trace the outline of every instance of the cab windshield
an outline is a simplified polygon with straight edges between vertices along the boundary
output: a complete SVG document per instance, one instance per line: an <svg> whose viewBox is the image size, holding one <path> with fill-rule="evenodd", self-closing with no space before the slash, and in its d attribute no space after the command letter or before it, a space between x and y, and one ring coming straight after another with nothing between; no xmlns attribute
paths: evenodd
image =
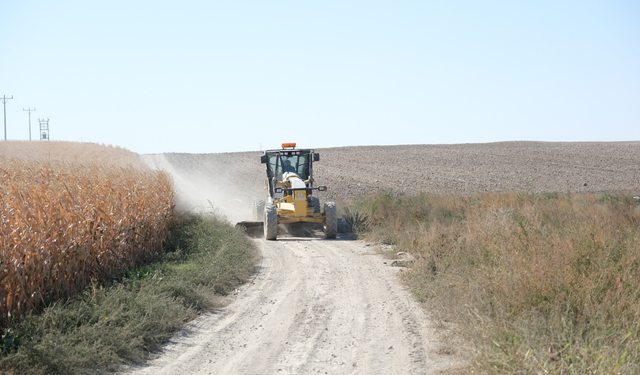
<svg viewBox="0 0 640 375"><path fill-rule="evenodd" d="M283 173L290 172L297 174L302 180L307 180L309 177L309 154L293 155L284 155L277 153L279 154L272 154L268 156L268 162L269 174L276 177L278 181L283 181Z"/></svg>

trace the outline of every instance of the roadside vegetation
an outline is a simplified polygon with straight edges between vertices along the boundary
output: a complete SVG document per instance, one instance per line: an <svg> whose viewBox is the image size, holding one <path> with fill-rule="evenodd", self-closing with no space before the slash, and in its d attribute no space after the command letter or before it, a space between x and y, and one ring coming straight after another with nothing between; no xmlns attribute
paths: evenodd
<svg viewBox="0 0 640 375"><path fill-rule="evenodd" d="M513 374L545 373L562 374L640 374L640 204L631 196L616 193L594 196L548 193L489 193L470 196L432 195L399 196L386 192L351 203L346 216L358 222L357 231L361 238L391 245L393 252L404 251L415 255L415 263L401 275L412 291L434 316L463 340L458 354L468 355L471 365L484 373Z"/></svg>
<svg viewBox="0 0 640 375"><path fill-rule="evenodd" d="M181 218L170 228L163 252L154 262L133 270L124 271L121 277L105 286L92 285L75 299L53 301L39 314L27 314L24 319L2 330L0 370L13 374L93 374L117 370L123 364L135 364L144 360L173 334L198 315L222 305L225 297L240 284L248 280L255 271L257 253L243 231L232 227L227 222L212 215L194 215Z"/></svg>
<svg viewBox="0 0 640 375"><path fill-rule="evenodd" d="M233 228L227 221L208 214L175 217L173 188L169 176L163 172L151 170L138 160L137 155L126 150L107 146L64 142L3 142L0 150L0 374L95 374L117 370L124 364L140 364L173 334L198 315L222 305L227 295L255 272L257 254L242 230Z"/></svg>

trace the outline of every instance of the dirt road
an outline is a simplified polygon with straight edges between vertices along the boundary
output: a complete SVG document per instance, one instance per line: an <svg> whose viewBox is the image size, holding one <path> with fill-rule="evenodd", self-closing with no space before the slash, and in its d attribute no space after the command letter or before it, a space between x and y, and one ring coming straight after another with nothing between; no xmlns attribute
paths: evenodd
<svg viewBox="0 0 640 375"><path fill-rule="evenodd" d="M401 286L395 274L402 268L389 266L373 249L362 242L347 239L325 240L318 237L281 237L276 241L254 240L262 255L260 270L253 281L240 289L231 304L223 310L198 319L183 334L175 338L158 359L150 362L150 367L140 369L136 374L431 374L455 366L454 358L440 353L435 333L421 308Z"/></svg>

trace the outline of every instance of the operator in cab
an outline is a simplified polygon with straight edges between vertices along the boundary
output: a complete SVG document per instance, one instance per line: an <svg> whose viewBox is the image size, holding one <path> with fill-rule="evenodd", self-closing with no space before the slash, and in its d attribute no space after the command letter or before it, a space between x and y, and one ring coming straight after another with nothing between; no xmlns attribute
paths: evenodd
<svg viewBox="0 0 640 375"><path fill-rule="evenodd" d="M296 169L292 166L290 160L285 160L284 165L284 172L297 173Z"/></svg>

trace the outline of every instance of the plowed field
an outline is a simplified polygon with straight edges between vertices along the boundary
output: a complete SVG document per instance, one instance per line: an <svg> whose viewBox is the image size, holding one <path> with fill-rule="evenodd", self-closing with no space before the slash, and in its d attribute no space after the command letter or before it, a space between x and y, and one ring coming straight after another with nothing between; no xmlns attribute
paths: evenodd
<svg viewBox="0 0 640 375"><path fill-rule="evenodd" d="M418 192L470 194L487 191L512 191L593 193L622 191L640 192L640 142L562 143L534 142L504 142L483 144L387 146L372 146L317 149L321 156L320 161L314 164L316 184L328 185L329 191L319 194L321 200L347 200L381 190L392 190L399 194L413 194ZM234 221L251 219L251 200L265 196L264 188L265 170L259 159L262 152L253 152L198 154L176 154L144 155L142 159L152 166L174 171L181 207L211 209L210 202Z"/></svg>

